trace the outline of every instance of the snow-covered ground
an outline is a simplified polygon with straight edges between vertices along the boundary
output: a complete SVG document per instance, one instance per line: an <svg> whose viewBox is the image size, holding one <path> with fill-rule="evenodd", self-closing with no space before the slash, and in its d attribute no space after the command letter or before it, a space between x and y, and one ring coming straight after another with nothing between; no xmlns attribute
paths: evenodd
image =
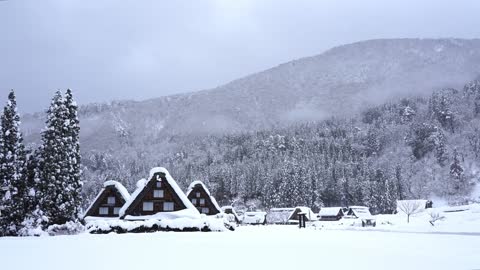
<svg viewBox="0 0 480 270"><path fill-rule="evenodd" d="M315 225L325 230L371 230L380 231L403 232L437 233L440 234L463 234L480 235L480 204L472 204L461 206L446 206L428 209L416 214L412 215L409 222L407 224L407 216L403 213L399 213L395 215L379 215L375 216L376 220L376 227L362 228L358 226L361 221L353 219L342 219L338 221L334 221L316 222ZM428 221L432 221L432 213L438 214L443 219L434 222L434 226ZM352 226L355 222L357 226Z"/></svg>
<svg viewBox="0 0 480 270"><path fill-rule="evenodd" d="M67 269L71 270L100 269L173 269L177 270L188 269L223 269L375 269L480 269L480 236L464 235L447 235L368 231L299 229L294 226L246 226L238 228L235 232L187 233L163 232L144 234L122 234L94 235L84 234L72 236L17 238L0 238L0 269L31 269L40 270Z"/></svg>

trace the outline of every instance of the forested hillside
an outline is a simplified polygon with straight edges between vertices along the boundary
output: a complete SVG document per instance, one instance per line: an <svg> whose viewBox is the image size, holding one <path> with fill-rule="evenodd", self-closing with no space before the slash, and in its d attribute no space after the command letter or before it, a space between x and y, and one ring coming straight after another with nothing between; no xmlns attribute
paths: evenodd
<svg viewBox="0 0 480 270"><path fill-rule="evenodd" d="M85 186L84 191L87 198L92 198L98 190L103 180L114 179L125 183L131 191L137 180L145 176L152 166L161 165L166 167L184 188L193 180L201 180L207 183L220 204L234 204L251 208L288 207L306 205L316 209L320 206L364 204L371 207L373 213L392 212L396 199L442 197L453 203L459 203L469 199L470 190L478 183L480 154L480 81L475 80L460 90L449 88L436 91L429 97L411 97L371 108L352 118L332 118L323 121L297 124L286 127L226 135L173 135L164 140L152 141L141 146L124 143L122 152L114 151L89 151L83 158Z"/></svg>

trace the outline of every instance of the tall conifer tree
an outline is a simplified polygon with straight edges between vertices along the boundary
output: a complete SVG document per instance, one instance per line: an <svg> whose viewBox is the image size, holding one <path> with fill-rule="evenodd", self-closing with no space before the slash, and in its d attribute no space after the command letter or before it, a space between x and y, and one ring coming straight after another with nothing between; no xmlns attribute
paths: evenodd
<svg viewBox="0 0 480 270"><path fill-rule="evenodd" d="M16 98L13 89L8 96L8 101L1 116L0 147L0 179L2 194L0 209L2 212L0 216L0 227L2 235L16 235L26 214L28 206L28 200L27 196L28 190L26 178L26 152L23 143L23 139L19 129L20 123L20 119L17 110Z"/></svg>

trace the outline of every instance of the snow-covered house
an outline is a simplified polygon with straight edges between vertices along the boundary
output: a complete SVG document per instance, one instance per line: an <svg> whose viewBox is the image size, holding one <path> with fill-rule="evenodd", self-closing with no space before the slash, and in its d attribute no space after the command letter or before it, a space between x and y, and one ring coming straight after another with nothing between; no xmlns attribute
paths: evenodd
<svg viewBox="0 0 480 270"><path fill-rule="evenodd" d="M344 216L343 209L340 207L322 207L319 212L318 215L319 220L322 221L335 221L339 220Z"/></svg>
<svg viewBox="0 0 480 270"><path fill-rule="evenodd" d="M199 181L195 181L190 184L186 193L187 197L200 213L208 215L215 215L221 213L222 211L220 207L215 199L211 194L203 182Z"/></svg>
<svg viewBox="0 0 480 270"><path fill-rule="evenodd" d="M130 199L130 195L124 186L120 183L116 181L106 181L104 184L102 189L87 209L84 214L84 218L92 217L109 218L118 218L121 207Z"/></svg>
<svg viewBox="0 0 480 270"><path fill-rule="evenodd" d="M255 212L245 212L242 222L243 224L256 225L265 225L266 223L266 218L267 212L257 211Z"/></svg>
<svg viewBox="0 0 480 270"><path fill-rule="evenodd" d="M172 219L182 217L196 218L200 216L199 212L186 196L166 169L161 167L152 169L150 172L149 180L140 180L137 184L137 188L130 198L125 204L120 211L120 218L127 220L166 219Z"/></svg>
<svg viewBox="0 0 480 270"><path fill-rule="evenodd" d="M272 208L267 214L267 223L272 224L287 224L290 216L296 208Z"/></svg>
<svg viewBox="0 0 480 270"><path fill-rule="evenodd" d="M233 207L234 206L224 206L222 207L221 208L222 212L228 215L234 216L233 217L234 221L238 224L240 223L240 219L238 215ZM233 220L232 221L233 223Z"/></svg>
<svg viewBox="0 0 480 270"><path fill-rule="evenodd" d="M299 214L305 214L306 216L307 221L314 221L318 220L317 215L308 207L296 207L293 212L292 211L288 219L289 224L290 223L298 223L299 221Z"/></svg>
<svg viewBox="0 0 480 270"><path fill-rule="evenodd" d="M362 224L362 226L376 226L376 219L371 214L368 207L362 206L349 206L349 210L345 216L347 218L357 218L361 220Z"/></svg>

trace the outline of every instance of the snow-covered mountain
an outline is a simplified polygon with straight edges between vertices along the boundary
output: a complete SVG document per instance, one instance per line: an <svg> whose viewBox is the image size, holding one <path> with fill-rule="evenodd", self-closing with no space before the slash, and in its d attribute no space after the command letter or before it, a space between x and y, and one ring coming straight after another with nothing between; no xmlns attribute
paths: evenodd
<svg viewBox="0 0 480 270"><path fill-rule="evenodd" d="M93 104L82 107L80 113L82 132L81 136L83 149L110 149L123 143L132 144L163 140L177 134L196 133L218 133L260 129L287 124L297 121L318 120L335 115L348 115L359 111L367 105L410 94L428 94L432 89L448 86L460 86L480 73L480 40L444 39L389 39L365 41L337 47L316 56L299 59L278 66L231 82L225 85L212 89L137 102L130 101L118 102L106 105ZM23 118L23 130L29 142L35 141L43 125L42 114L28 115Z"/></svg>

